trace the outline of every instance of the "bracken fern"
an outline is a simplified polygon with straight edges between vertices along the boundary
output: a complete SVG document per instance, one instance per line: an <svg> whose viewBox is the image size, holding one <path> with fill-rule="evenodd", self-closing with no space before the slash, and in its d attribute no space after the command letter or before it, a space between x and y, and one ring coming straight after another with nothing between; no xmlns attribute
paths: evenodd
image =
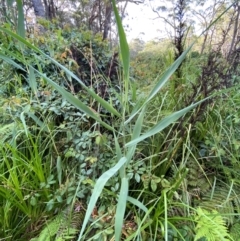
<svg viewBox="0 0 240 241"><path fill-rule="evenodd" d="M77 201L72 209L72 207L68 207L63 213L59 214L51 221L45 226L37 238L34 238L30 240L33 241L49 241L54 239L54 240L58 241L73 240L75 239L77 235L84 216L84 214L83 210L81 206Z"/></svg>
<svg viewBox="0 0 240 241"><path fill-rule="evenodd" d="M195 221L197 224L195 228L196 234L194 241L196 241L200 239L205 237L207 241L226 241L233 240L230 236L227 231L227 228L223 219L215 209L211 212L209 212L199 207L196 211L195 217Z"/></svg>

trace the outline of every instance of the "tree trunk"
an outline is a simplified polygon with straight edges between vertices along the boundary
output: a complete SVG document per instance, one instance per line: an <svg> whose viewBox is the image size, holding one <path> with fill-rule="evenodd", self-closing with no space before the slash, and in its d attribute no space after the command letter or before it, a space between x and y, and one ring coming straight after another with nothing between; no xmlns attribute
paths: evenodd
<svg viewBox="0 0 240 241"><path fill-rule="evenodd" d="M36 17L40 17L44 18L46 17L45 12L45 10L41 0L32 0L32 2L34 10Z"/></svg>
<svg viewBox="0 0 240 241"><path fill-rule="evenodd" d="M2 17L2 21L5 22L6 22L7 17L7 13L6 2L5 0L2 0L2 12L1 10L2 14L1 12Z"/></svg>
<svg viewBox="0 0 240 241"><path fill-rule="evenodd" d="M240 9L240 5L238 5L238 2L235 10L236 13L237 11L237 15L235 19L234 28L232 39L230 47L228 54L228 55L227 59L229 60L232 53L233 52L235 51L236 47L237 40L235 39L237 39L238 29L239 23Z"/></svg>
<svg viewBox="0 0 240 241"><path fill-rule="evenodd" d="M176 3L175 7L174 5L174 23L175 27L174 32L175 30L175 36L173 42L176 50L175 51L175 60L176 60L181 56L184 51L184 39L186 32L186 28L187 30L186 24L185 15L187 7L187 0L179 0ZM182 77L182 66L183 62L182 62L179 67L176 71L176 75L178 79L181 79ZM176 83L175 88L177 88L179 83Z"/></svg>
<svg viewBox="0 0 240 241"><path fill-rule="evenodd" d="M45 9L46 11L45 15L47 19L51 20L55 18L56 16L54 1L52 0L44 0Z"/></svg>
<svg viewBox="0 0 240 241"><path fill-rule="evenodd" d="M47 0L43 0L45 9L45 18L48 19L49 19L49 8Z"/></svg>
<svg viewBox="0 0 240 241"><path fill-rule="evenodd" d="M104 24L103 39L107 39L108 37L109 29L110 31L111 19L112 8L111 1L110 3L106 3L105 17Z"/></svg>

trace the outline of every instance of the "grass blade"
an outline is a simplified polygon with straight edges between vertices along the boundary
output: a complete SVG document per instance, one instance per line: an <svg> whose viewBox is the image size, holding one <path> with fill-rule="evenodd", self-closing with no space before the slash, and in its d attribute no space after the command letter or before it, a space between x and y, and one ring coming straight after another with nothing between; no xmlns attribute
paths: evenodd
<svg viewBox="0 0 240 241"><path fill-rule="evenodd" d="M132 137L131 139L134 140L138 138L139 138L139 137L141 133L142 126L145 112L145 107L144 107L141 112L141 113L138 118L134 126ZM135 152L136 148L137 142L136 145L133 145L130 147L129 148L126 156L128 160L129 163L132 158Z"/></svg>
<svg viewBox="0 0 240 241"><path fill-rule="evenodd" d="M91 96L107 110L112 114L116 116L121 117L121 115L115 108L102 98L95 93L94 91L89 88L73 73L57 61L46 54L37 48L20 36L7 29L0 27L0 30L11 36L31 49L42 55L53 62L55 64L60 68L68 75L70 76L78 82Z"/></svg>
<svg viewBox="0 0 240 241"><path fill-rule="evenodd" d="M37 92L38 92L37 88L37 84L36 77L34 71L34 70L30 65L29 72L29 84L35 96L37 96Z"/></svg>
<svg viewBox="0 0 240 241"><path fill-rule="evenodd" d="M57 174L59 186L63 185L62 184L62 161L61 156L58 156L57 158L57 162L56 166L57 170Z"/></svg>
<svg viewBox="0 0 240 241"><path fill-rule="evenodd" d="M156 85L155 86L150 93L147 99L144 104L147 104L159 91L165 84L178 68L181 64L185 58L188 53L191 49L193 45L192 43L189 48L184 51L181 55L167 70Z"/></svg>
<svg viewBox="0 0 240 241"><path fill-rule="evenodd" d="M113 8L114 13L117 25L119 37L120 47L121 59L122 59L124 75L125 80L128 80L129 76L129 71L130 59L129 48L126 37L125 32L122 25L121 19L120 17L117 9L115 0L112 0Z"/></svg>
<svg viewBox="0 0 240 241"><path fill-rule="evenodd" d="M146 213L148 212L148 210L146 206L142 203L136 199L132 197L128 196L127 199L127 200L133 204L138 207Z"/></svg>
<svg viewBox="0 0 240 241"><path fill-rule="evenodd" d="M125 214L127 200L128 194L128 186L129 186L128 182L128 178L125 177L121 179L121 188L117 205L116 213L115 218L115 240L118 241L121 239L122 230L124 218L124 214Z"/></svg>
<svg viewBox="0 0 240 241"><path fill-rule="evenodd" d="M50 132L47 125L43 122L35 115L31 112L29 111L27 112L26 112L30 118L32 118L35 122L41 129L42 130L45 132L50 133Z"/></svg>
<svg viewBox="0 0 240 241"><path fill-rule="evenodd" d="M116 152L117 160L120 160L123 155L122 154L121 148L120 146L117 138L115 133L114 131L114 136L115 144ZM125 175L124 168L121 168L120 171L120 178L123 178Z"/></svg>
<svg viewBox="0 0 240 241"><path fill-rule="evenodd" d="M161 131L168 126L177 120L184 115L189 111L209 98L211 98L209 97L207 98L205 98L205 99L198 102L179 111L175 112L172 114L166 117L157 124L144 134L141 136L129 142L125 145L125 147L129 147L135 145L141 141L151 136L152 136Z"/></svg>
<svg viewBox="0 0 240 241"><path fill-rule="evenodd" d="M167 195L167 190L163 190L162 195L163 193L164 201L164 232L165 240L168 240L168 236L169 238L168 233L168 210Z"/></svg>
<svg viewBox="0 0 240 241"><path fill-rule="evenodd" d="M121 148L119 144L118 140L114 132L114 136L116 151L117 159L120 160L122 156Z"/></svg>
<svg viewBox="0 0 240 241"><path fill-rule="evenodd" d="M22 38L25 38L25 29L24 18L23 5L22 0L16 0L17 4L18 13L18 17L17 32Z"/></svg>
<svg viewBox="0 0 240 241"><path fill-rule="evenodd" d="M125 124L129 123L139 112L142 108L148 104L156 95L166 83L169 79L174 73L181 64L185 58L188 53L191 49L193 45L193 43L188 49L184 51L180 57L169 67L157 83L152 90L147 98L144 102L139 108L138 111L136 108L133 112L128 119L128 120L125 121Z"/></svg>
<svg viewBox="0 0 240 241"><path fill-rule="evenodd" d="M97 180L89 202L87 210L85 216L80 234L78 238L78 241L80 241L87 224L88 221L94 208L99 197L105 185L110 178L125 164L127 160L126 157L122 157L115 166L111 168L100 176L98 180Z"/></svg>
<svg viewBox="0 0 240 241"><path fill-rule="evenodd" d="M33 68L33 69L55 89L70 103L80 110L94 119L105 127L109 130L115 130L111 126L101 120L99 116L98 116L87 106L73 95L65 90L57 84L40 72Z"/></svg>
<svg viewBox="0 0 240 241"><path fill-rule="evenodd" d="M15 62L11 59L6 56L0 54L0 58L9 64L15 67L15 68L20 69L25 72L27 71L21 67L23 66L21 66Z"/></svg>

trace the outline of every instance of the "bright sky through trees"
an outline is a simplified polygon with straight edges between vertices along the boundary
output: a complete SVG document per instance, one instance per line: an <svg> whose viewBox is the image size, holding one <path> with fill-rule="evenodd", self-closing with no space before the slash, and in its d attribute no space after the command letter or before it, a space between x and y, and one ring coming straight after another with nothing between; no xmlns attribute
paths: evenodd
<svg viewBox="0 0 240 241"><path fill-rule="evenodd" d="M154 19L158 16L154 13L148 3L146 4L141 4L137 5L132 3L129 3L127 9L128 16L124 19L124 25L128 27L126 28L127 32L127 36L128 40L130 40L136 38L140 38L145 41L148 41L155 38L160 38L164 36L164 31L165 25L161 20L157 19Z"/></svg>
<svg viewBox="0 0 240 241"><path fill-rule="evenodd" d="M127 15L123 21L128 39L129 41L136 38L139 38L145 41L148 41L154 39L159 39L169 37L169 32L172 29L165 23L163 19L158 18L158 15L151 9L157 7L161 5L161 1L157 0L148 0L143 4L139 4L139 5L129 2L127 8ZM196 33L201 33L202 29L199 25L199 18L192 12L191 18L195 23L195 29ZM202 6L206 8L210 6L210 5L214 3L210 0L205 2ZM199 9L199 6L192 6L195 10ZM160 13L166 16L164 12Z"/></svg>

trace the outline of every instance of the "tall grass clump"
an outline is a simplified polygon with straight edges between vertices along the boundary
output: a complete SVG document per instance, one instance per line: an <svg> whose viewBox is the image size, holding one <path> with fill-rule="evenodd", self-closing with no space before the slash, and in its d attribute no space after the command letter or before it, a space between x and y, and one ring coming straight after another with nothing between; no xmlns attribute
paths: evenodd
<svg viewBox="0 0 240 241"><path fill-rule="evenodd" d="M43 217L48 203L51 199L51 195L56 187L56 183L51 177L54 172L54 167L50 164L54 165L55 161L52 156L53 146L51 143L51 139L42 140L40 136L34 136L29 132L27 137L25 133L14 135L13 141L5 144L1 144L0 149L0 167L1 171L0 178L1 185L0 186L1 219L0 224L1 224L0 237L6 237L6 240L17 240L21 236L22 240L30 238L28 231L34 228L37 232L38 226L45 221Z"/></svg>

